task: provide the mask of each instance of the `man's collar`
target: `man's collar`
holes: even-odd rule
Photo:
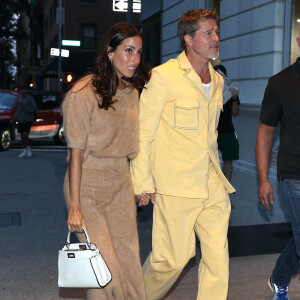
[[[198,90],[206,97],[204,91],[201,79],[194,69],[186,55],[185,51],[182,52],[182,53],[177,56],[177,59],[179,64],[179,68],[183,71],[185,72],[184,76],[191,81]],[[208,64],[211,79],[212,87],[211,96],[210,94],[210,99],[213,97],[216,91],[219,86],[220,78],[221,76],[217,74],[217,73],[212,66],[210,62]]]
[[[186,55],[185,51],[183,51],[178,55],[179,65],[180,69],[186,70],[188,72],[192,69],[194,68],[192,66]]]
[[[179,64],[179,68],[183,70],[187,73],[191,72],[193,70],[195,72],[196,72],[188,58],[185,51],[182,51],[177,57]],[[208,62],[208,66],[210,71],[211,74],[214,70],[210,62]]]

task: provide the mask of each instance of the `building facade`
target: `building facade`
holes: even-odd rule
[[[237,194],[231,198],[232,205],[231,226],[240,226],[286,222],[286,217],[283,213],[279,200],[280,193],[276,177],[276,160],[279,141],[278,132],[273,147],[269,173],[275,194],[275,203],[271,212],[266,212],[259,204],[257,193],[258,179],[255,158],[255,145],[261,104],[265,88],[270,77],[294,62],[299,54],[299,50],[296,44],[296,37],[300,35],[300,1],[296,0],[224,0],[220,1],[204,0],[152,0],[152,11],[145,9],[148,5],[142,2],[141,24],[146,24],[151,17],[160,15],[161,29],[160,34],[160,62],[162,63],[177,56],[180,52],[180,44],[177,35],[177,22],[183,12],[189,9],[208,8],[215,7],[220,14],[220,28],[221,36],[220,57],[221,63],[227,68],[228,76],[239,86],[241,103],[239,116],[233,120],[239,138],[240,150],[240,160],[234,162],[232,183],[237,190]]]
[[[40,25],[43,21],[43,0],[32,0],[28,7],[20,12],[18,23],[22,30],[22,34],[19,34],[16,41],[16,51],[18,63],[16,78],[16,87],[22,87],[40,89],[43,83],[42,81],[43,59],[42,55],[43,43],[43,30]]]

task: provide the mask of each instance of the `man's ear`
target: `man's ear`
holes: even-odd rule
[[[297,37],[297,40],[299,48],[300,48],[300,37]]]
[[[184,34],[184,39],[186,44],[188,45],[192,45],[193,41],[193,37],[192,39],[191,35],[186,34],[185,36]]]

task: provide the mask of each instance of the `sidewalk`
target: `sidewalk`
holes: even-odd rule
[[[230,276],[228,300],[272,300],[273,298],[271,293],[267,285],[268,278],[278,256],[279,255],[263,255],[232,258],[230,258]],[[192,262],[193,266],[188,272],[173,292],[165,299],[168,300],[196,299],[197,293],[197,273],[198,259],[196,259],[197,263]],[[289,290],[289,294],[290,300],[300,300],[300,283],[298,278],[292,281]]]
[[[1,190],[0,199],[0,246],[0,300],[66,300],[85,299],[85,291],[74,289],[58,289],[57,284],[57,252],[64,244],[66,237],[66,211],[63,198],[62,184],[66,166],[66,153],[57,153],[33,152],[32,159],[18,159],[16,151],[0,152],[0,164],[1,168],[0,183]],[[271,271],[274,266],[278,254],[230,258],[230,275],[229,300],[272,300],[271,294],[266,283]],[[196,299],[197,291],[197,267],[199,260],[199,252],[197,257],[190,262],[176,288],[166,299],[171,300],[183,300]],[[141,249],[141,257],[142,261],[146,258],[151,247],[151,216],[142,220],[138,214],[138,219]],[[21,219],[21,225],[9,226],[3,226],[3,215],[7,213],[20,213]],[[299,277],[292,281],[289,292],[291,300],[300,300],[300,286]]]

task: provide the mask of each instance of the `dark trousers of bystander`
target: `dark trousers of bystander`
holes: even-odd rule
[[[276,285],[281,286],[287,286],[290,282],[292,277],[298,274],[299,270],[300,262],[300,180],[287,179],[280,182],[283,196],[284,206],[290,218],[291,225],[293,233],[293,236],[285,247],[278,259],[274,270],[272,276],[272,280]]]

